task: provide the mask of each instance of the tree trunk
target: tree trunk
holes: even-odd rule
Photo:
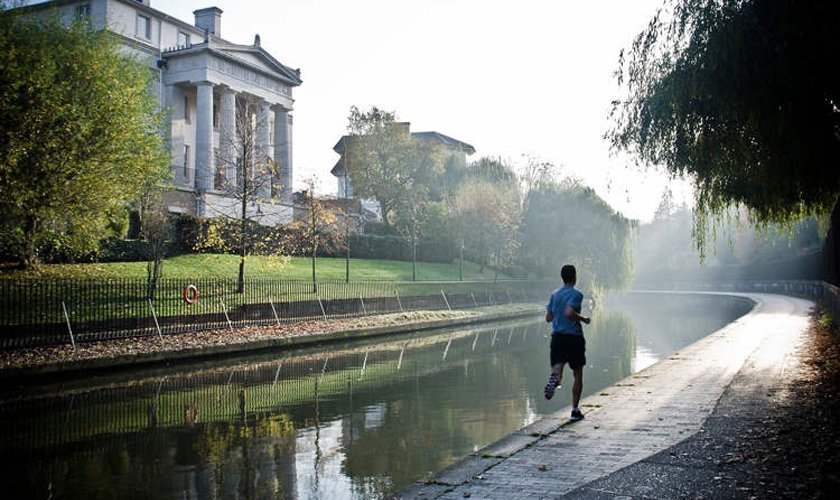
[[[313,249],[311,259],[312,280],[313,284],[313,295],[318,293],[317,289],[316,268],[316,258],[317,246],[313,246]]]
[[[412,281],[416,281],[416,276],[417,254],[417,247],[416,238],[414,235],[412,238],[412,248],[413,252],[412,261]]]
[[[35,236],[38,226],[38,221],[34,216],[27,219],[24,229],[24,250],[20,264],[20,267],[27,270],[32,268],[36,263],[36,253]]]
[[[245,272],[245,261],[246,257],[243,250],[240,256],[239,268],[238,277],[238,285],[237,292],[243,295],[245,286],[244,284]]]

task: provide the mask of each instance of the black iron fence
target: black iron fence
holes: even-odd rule
[[[146,279],[64,279],[12,280],[0,280],[0,348],[11,348],[104,340],[140,336],[165,335],[202,330],[273,325],[316,319],[342,318],[402,311],[460,309],[502,304],[545,301],[553,283],[515,280],[439,282],[327,281],[320,282],[268,279],[249,279],[241,287],[236,279],[160,279],[152,294]]]

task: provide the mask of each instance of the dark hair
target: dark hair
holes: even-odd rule
[[[561,277],[564,283],[572,283],[576,282],[576,270],[574,266],[566,264],[561,269]]]

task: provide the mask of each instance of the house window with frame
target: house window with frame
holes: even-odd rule
[[[185,47],[190,45],[190,36],[189,34],[182,31],[179,31],[177,37],[177,46],[180,47]]]
[[[143,38],[147,39],[151,39],[151,18],[142,14],[138,14],[136,24],[136,35]]]
[[[90,10],[91,6],[90,3],[84,3],[76,6],[75,9],[75,15],[77,20],[86,22],[90,20]]]
[[[189,175],[190,153],[190,145],[184,145],[184,168],[183,173],[185,181],[189,181]]]
[[[184,95],[184,119],[187,124],[191,123],[191,119],[189,101],[189,96]]]

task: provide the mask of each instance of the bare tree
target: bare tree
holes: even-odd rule
[[[287,246],[294,245],[300,253],[304,253],[311,256],[311,266],[313,289],[313,293],[317,293],[316,263],[318,250],[325,248],[330,249],[338,242],[342,242],[345,235],[341,225],[337,223],[341,214],[332,210],[321,200],[314,195],[315,180],[310,178],[307,182],[308,188],[301,201],[307,212],[305,216],[292,224],[295,241],[288,242]]]
[[[244,293],[245,268],[246,258],[254,249],[254,228],[266,214],[262,207],[273,206],[280,194],[279,175],[279,166],[271,156],[270,132],[271,124],[265,103],[253,96],[237,95],[235,105],[235,117],[232,123],[220,123],[220,146],[216,155],[217,169],[214,184],[216,189],[222,191],[231,202],[226,206],[214,207],[217,214],[215,231],[222,233],[234,242],[229,251],[235,251],[239,255],[238,292]]]

